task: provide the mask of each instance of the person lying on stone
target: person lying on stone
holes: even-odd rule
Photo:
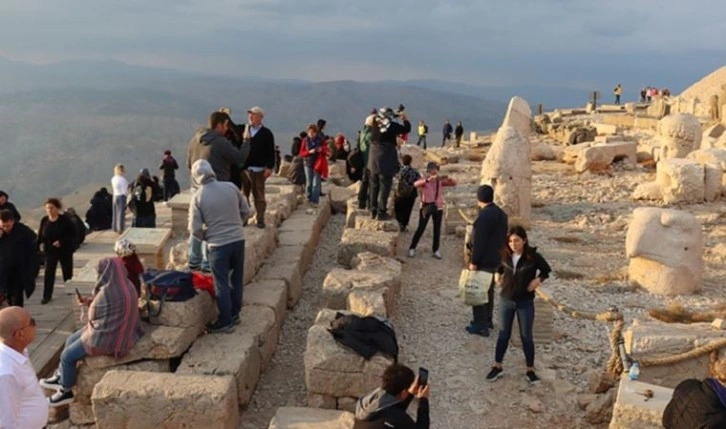
[[[418,378],[410,368],[400,364],[392,364],[384,371],[382,379],[382,387],[363,397],[357,402],[353,429],[428,429],[430,425],[429,410],[429,384],[421,385]],[[418,400],[418,408],[416,422],[409,416],[406,411],[415,395]]]
[[[97,267],[98,279],[93,291],[93,297],[78,297],[79,305],[88,306],[88,321],[85,326],[69,336],[60,357],[59,368],[52,377],[39,380],[42,388],[58,390],[49,399],[50,406],[55,407],[71,403],[74,399],[72,388],[76,381],[77,363],[87,356],[107,355],[118,358],[126,354],[137,342],[143,334],[138,308],[138,297],[135,287],[127,277],[122,260],[117,257],[108,257],[100,260]]]

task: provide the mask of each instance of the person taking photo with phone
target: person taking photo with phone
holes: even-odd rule
[[[354,429],[428,429],[430,425],[428,400],[430,392],[428,382],[422,383],[410,368],[400,364],[391,364],[384,372],[382,378],[382,387],[363,397],[359,400],[356,406]],[[417,417],[415,421],[405,412],[415,396],[418,400]]]

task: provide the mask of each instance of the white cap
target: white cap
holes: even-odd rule
[[[264,116],[264,111],[261,107],[257,106],[255,106],[251,108],[246,112],[251,113],[259,114],[263,116]]]

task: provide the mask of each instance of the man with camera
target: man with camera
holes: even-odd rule
[[[428,429],[430,425],[429,412],[429,397],[428,372],[421,367],[419,371],[419,376],[415,376],[411,369],[401,364],[393,364],[384,371],[382,379],[382,386],[359,400],[356,406],[355,421],[353,429]],[[418,400],[417,417],[415,421],[405,412],[415,396]]]
[[[379,109],[372,127],[368,167],[370,172],[370,203],[371,217],[380,220],[388,220],[392,219],[387,210],[387,203],[392,188],[393,178],[399,168],[397,144],[397,136],[411,132],[411,125],[406,114],[402,111],[405,106],[401,105],[396,113],[390,108],[386,107]],[[396,122],[398,117],[402,120],[403,124]]]

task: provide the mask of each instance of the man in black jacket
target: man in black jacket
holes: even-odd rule
[[[494,273],[499,265],[501,260],[500,251],[505,244],[508,227],[508,215],[493,202],[494,194],[493,188],[488,185],[481,185],[477,191],[477,204],[481,208],[473,227],[471,250],[471,259],[468,266],[469,270]],[[489,337],[489,328],[493,328],[494,286],[492,282],[489,288],[487,304],[472,307],[473,319],[466,329],[468,333]]]
[[[264,218],[266,209],[265,192],[265,182],[272,174],[275,163],[275,145],[273,133],[261,123],[265,114],[262,108],[255,106],[248,110],[248,116],[249,122],[243,135],[244,140],[249,139],[251,143],[249,155],[245,164],[243,178],[243,190],[249,202],[249,195],[252,194],[256,211],[257,227],[261,229],[265,228]]]
[[[30,298],[35,288],[35,282],[39,269],[39,260],[36,242],[36,234],[27,226],[15,220],[15,214],[10,210],[0,210],[0,288],[4,288],[9,305],[22,307],[24,302],[24,295]]]
[[[387,203],[392,187],[393,178],[399,169],[397,145],[397,136],[409,133],[411,129],[411,125],[406,114],[402,111],[399,115],[404,124],[394,122],[396,115],[391,108],[381,108],[375,118],[371,131],[371,140],[370,144],[368,166],[370,173],[370,204],[371,216],[380,220],[389,220],[393,218],[387,213]]]
[[[429,412],[429,385],[421,385],[411,369],[403,365],[393,364],[384,371],[382,383],[382,387],[375,390],[370,394],[360,399],[356,406],[355,421],[353,429],[428,429],[430,425]],[[416,422],[409,416],[406,411],[414,396],[419,399]]]

